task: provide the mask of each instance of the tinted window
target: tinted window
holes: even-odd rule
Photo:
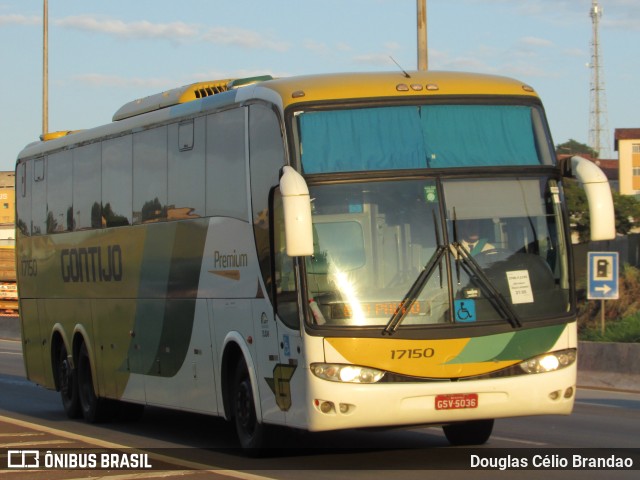
[[[269,195],[272,188],[278,185],[280,170],[284,163],[284,150],[282,136],[278,118],[273,110],[261,105],[251,105],[249,114],[250,133],[249,137],[251,174],[252,215],[260,266],[265,284],[273,301],[273,284],[271,270],[269,217],[270,219],[269,202]]]
[[[33,161],[27,161],[19,165],[17,169],[16,182],[17,193],[16,197],[17,205],[17,214],[16,225],[18,229],[23,235],[31,235],[30,225],[31,227],[31,184]]]
[[[47,160],[48,165],[47,182],[47,205],[48,209],[47,218],[47,232],[49,233],[69,231],[73,229],[72,185],[72,155],[71,151],[64,151],[49,156]]]
[[[78,148],[73,151],[73,208],[74,230],[80,230],[101,227],[101,173],[100,169],[101,161],[101,147],[100,142]]]
[[[203,216],[205,212],[205,131],[206,117],[201,117],[184,123],[169,125],[168,192],[168,209],[167,216],[169,220]],[[190,143],[191,147],[185,148]]]
[[[134,157],[133,166],[133,223],[140,223],[160,221],[166,219],[167,207],[167,127],[161,127],[133,134],[133,153]]]
[[[106,227],[131,224],[132,216],[132,178],[131,174],[132,168],[132,135],[107,140],[102,142],[102,215]]]
[[[32,189],[32,219],[31,232],[35,235],[46,233],[47,229],[46,226],[47,210],[46,203],[46,184],[45,177],[46,163],[44,158],[34,159],[33,166]]]
[[[207,215],[228,216],[243,219],[247,219],[247,198],[245,152],[245,132],[244,109],[236,109],[209,115],[207,121]]]

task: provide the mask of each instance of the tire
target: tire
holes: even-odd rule
[[[63,342],[57,356],[55,367],[59,390],[64,410],[68,418],[73,419],[80,418],[82,414],[78,391],[77,371],[71,365],[68,359],[68,352]]]
[[[112,415],[111,403],[106,399],[100,398],[96,395],[94,390],[90,358],[85,343],[82,343],[79,352],[77,362],[77,371],[78,393],[82,414],[85,420],[90,423],[97,423],[107,421]]]
[[[460,446],[481,445],[487,442],[493,431],[494,419],[488,420],[479,420],[446,425],[442,427],[445,435],[451,445]]]
[[[261,450],[266,446],[267,428],[264,424],[258,422],[253,394],[253,389],[247,367],[243,359],[237,366],[234,373],[232,388],[232,402],[233,420],[240,445],[249,455],[261,455]]]

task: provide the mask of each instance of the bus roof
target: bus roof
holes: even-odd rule
[[[419,94],[435,95],[535,95],[532,88],[518,81],[504,77],[456,72],[413,72],[405,74],[400,72],[388,72],[384,73],[351,73],[314,75],[280,78],[275,80],[269,75],[239,79],[228,79],[197,83],[177,88],[127,103],[114,114],[113,120],[116,121],[168,107],[189,102],[250,85],[273,90],[279,94],[283,106],[304,101],[318,101],[334,99],[352,99],[381,97],[400,97]],[[259,89],[249,89],[248,98],[259,96]]]
[[[245,78],[216,80],[191,84],[132,101],[124,105],[114,114],[112,123],[90,130],[57,132],[41,137],[43,141],[30,144],[20,153],[19,158],[40,154],[80,142],[86,142],[99,137],[135,128],[210,109],[212,105],[239,103],[255,99],[274,101],[283,109],[296,104],[337,100],[363,100],[375,98],[412,98],[442,96],[524,96],[538,98],[533,88],[517,80],[500,76],[458,72],[416,71],[406,72],[394,71],[373,73],[342,73],[287,77],[274,79],[269,75]],[[181,107],[175,111],[170,107]]]
[[[317,102],[333,99],[365,99],[377,97],[437,96],[452,95],[506,96],[523,95],[536,97],[533,88],[517,80],[499,76],[457,72],[415,71],[407,72],[408,77],[399,72],[335,74],[329,74],[282,78],[267,82],[259,87],[274,89],[281,97],[285,108],[291,104],[303,102]]]

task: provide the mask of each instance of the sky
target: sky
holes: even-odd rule
[[[197,81],[268,74],[279,77],[315,73],[398,70],[391,58],[406,70],[417,69],[416,0],[180,0],[49,0],[49,131],[85,129],[111,122],[113,112],[129,101]],[[589,138],[592,24],[590,14],[591,0],[427,0],[429,70],[468,71],[511,76],[533,86],[543,99],[555,145],[573,139],[586,144]],[[42,0],[0,0],[0,157],[0,171],[13,170],[18,152],[42,134]],[[603,145],[611,148],[602,158],[618,158],[613,149],[614,128],[640,128],[640,64],[634,56],[640,45],[640,0],[598,0],[603,13],[600,24],[600,43],[605,112],[604,125],[609,130]]]

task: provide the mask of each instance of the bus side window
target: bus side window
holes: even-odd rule
[[[168,181],[168,220],[201,217],[205,215],[205,189],[206,185],[205,166],[205,151],[206,117],[198,117],[187,122],[169,125]]]
[[[233,109],[208,115],[206,129],[206,215],[211,216],[227,216],[244,220],[248,219],[246,168],[245,135],[245,111],[241,108]]]
[[[276,297],[275,302],[277,314],[284,324],[294,329],[298,329],[300,324],[299,320],[298,301],[294,264],[294,258],[286,255],[285,231],[283,213],[282,198],[279,189],[276,189],[273,196],[273,203],[272,210],[274,217],[274,253]]]
[[[161,221],[166,220],[167,216],[167,127],[163,126],[139,132],[133,134],[133,182],[134,186],[133,193],[133,223],[136,224]]]
[[[16,199],[17,205],[17,213],[16,224],[18,231],[27,236],[31,236],[31,171],[33,167],[33,159],[20,164],[17,170],[16,186],[20,189]]]
[[[126,135],[121,137],[106,140],[102,142],[102,213],[104,226],[109,227],[127,225],[132,224],[132,135]]]
[[[102,227],[101,216],[100,194],[101,188],[101,173],[100,169],[101,159],[101,143],[94,143],[73,149],[73,226],[75,230],[83,230]]]
[[[73,230],[72,183],[72,152],[68,150],[50,155],[47,160],[48,165],[47,180],[47,233],[56,233],[69,231]]]
[[[31,210],[31,231],[32,235],[40,235],[46,233],[46,219],[47,215],[46,206],[46,165],[45,158],[39,158],[34,160],[34,165],[32,189]]]

